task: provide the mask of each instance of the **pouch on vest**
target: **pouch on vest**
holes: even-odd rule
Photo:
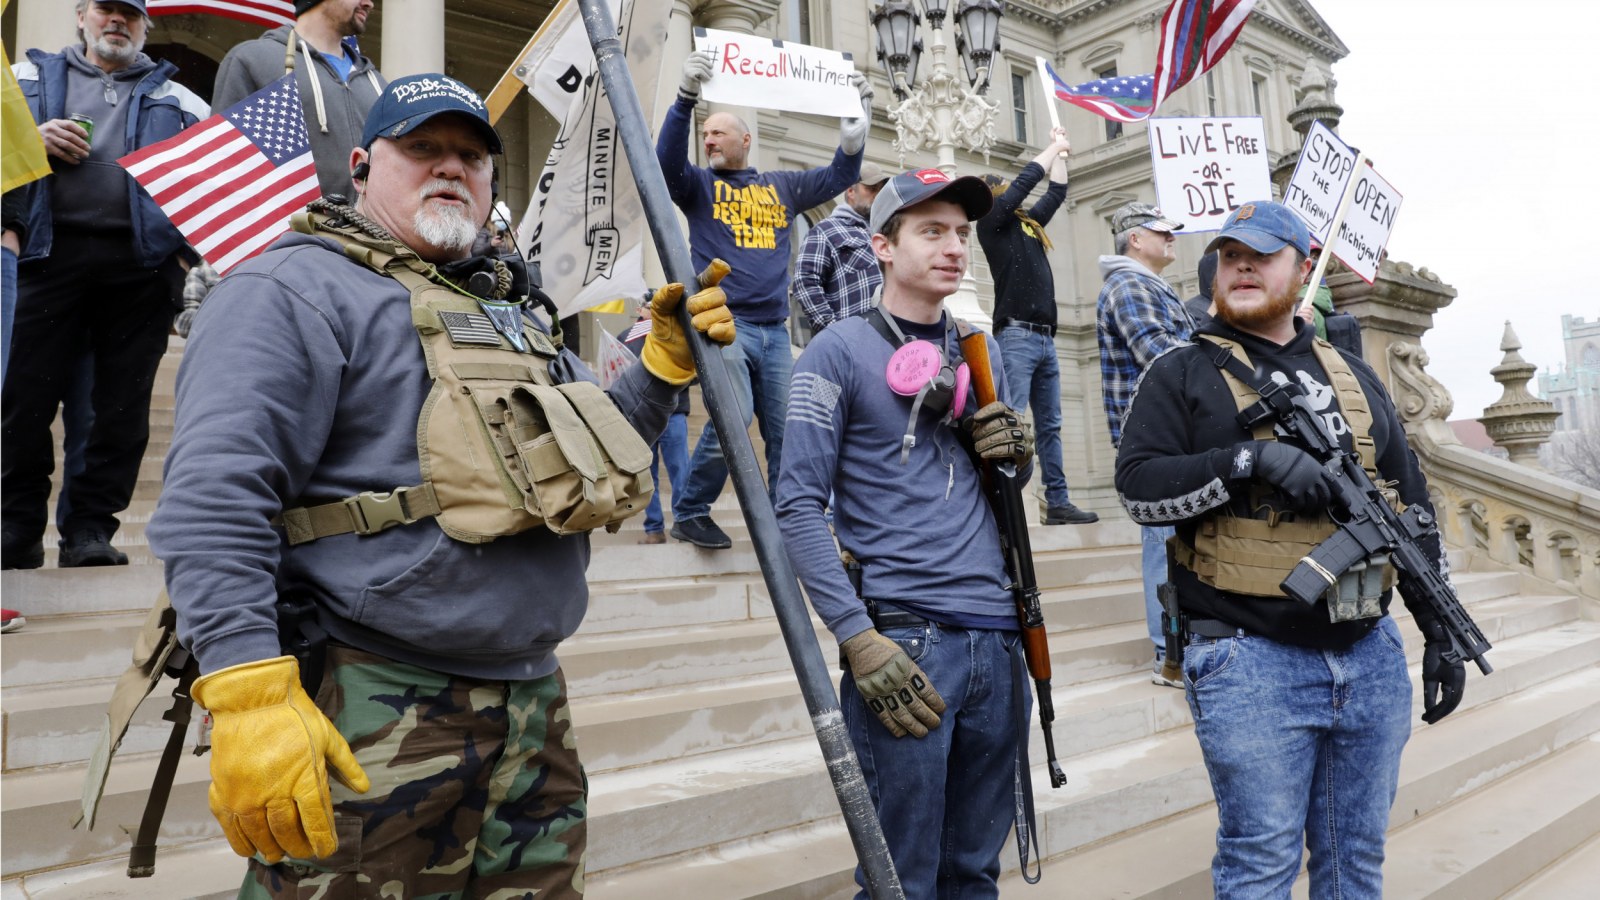
[[[1196,574],[1200,581],[1219,590],[1253,596],[1282,597],[1281,583],[1300,561],[1338,529],[1326,515],[1296,518],[1280,516],[1276,511],[1266,510],[1263,516],[1245,516],[1219,512],[1206,517],[1197,527],[1192,547],[1179,539],[1172,541],[1173,561]],[[1313,340],[1313,351],[1329,380],[1340,410],[1351,428],[1354,449],[1364,469],[1377,481],[1375,446],[1371,434],[1373,420],[1369,404],[1350,366],[1327,341]],[[1219,363],[1218,369],[1241,412],[1259,399],[1258,391]],[[1235,343],[1213,335],[1199,333],[1198,337],[1234,355],[1248,368],[1251,364],[1245,351]],[[1258,424],[1251,435],[1258,440],[1277,440],[1271,420]],[[1252,489],[1247,502],[1253,511],[1263,510],[1264,490]],[[1382,586],[1385,591],[1392,587],[1396,578],[1392,566],[1384,566]]]
[[[422,485],[286,511],[283,516],[291,544],[339,533],[367,534],[432,515],[446,535],[463,542],[482,543],[544,525],[561,535],[603,527],[615,532],[625,518],[645,509],[654,489],[648,471],[652,451],[598,386],[585,382],[558,385],[551,368],[560,353],[545,334],[523,322],[523,337],[531,352],[517,351],[498,331],[475,299],[429,279],[430,266],[404,247],[380,241],[319,214],[295,216],[295,229],[339,240],[350,259],[397,280],[409,291],[413,319],[433,385],[418,414],[417,435]]]

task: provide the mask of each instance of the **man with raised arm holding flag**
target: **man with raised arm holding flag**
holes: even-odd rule
[[[766,453],[769,490],[779,477],[793,355],[787,327],[791,222],[796,214],[826,202],[858,181],[871,112],[872,88],[864,75],[856,72],[851,79],[861,95],[862,117],[842,119],[839,146],[830,165],[799,172],[762,172],[748,165],[752,136],[746,123],[729,112],[712,113],[704,122],[702,137],[709,167],[694,166],[687,157],[690,121],[703,83],[712,77],[715,62],[710,51],[695,51],[685,61],[679,95],[667,114],[657,140],[657,155],[673,201],[687,216],[692,256],[698,271],[713,258],[727,259],[735,270],[726,285],[739,326],[737,343],[724,352],[747,427],[753,415],[759,420]],[[727,467],[715,428],[708,422],[693,452],[687,484],[674,494],[672,537],[706,549],[730,548],[731,540],[710,517],[710,508],[727,481]]]

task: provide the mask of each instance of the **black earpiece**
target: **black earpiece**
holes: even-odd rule
[[[355,166],[351,173],[351,177],[352,181],[365,181],[370,173],[370,166],[368,162],[362,161]]]

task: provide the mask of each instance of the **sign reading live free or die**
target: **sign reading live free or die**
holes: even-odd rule
[[[1184,225],[1185,233],[1219,230],[1232,212],[1248,202],[1271,199],[1272,192],[1262,118],[1256,117],[1164,117],[1148,119],[1148,133],[1158,202],[1164,214]]]

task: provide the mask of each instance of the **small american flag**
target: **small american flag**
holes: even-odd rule
[[[148,13],[152,16],[192,13],[213,14],[271,27],[295,24],[295,18],[292,0],[149,0],[147,7]]]
[[[1049,68],[1057,98],[1114,121],[1135,122],[1147,119],[1168,96],[1214,66],[1232,46],[1257,0],[1174,0],[1162,19],[1155,74],[1115,77],[1070,86]]]
[[[287,75],[229,108],[167,139],[118,160],[145,189],[200,254],[222,274],[265,248],[289,228],[289,217],[320,194],[298,92],[292,75]]]
[[[501,334],[488,316],[480,313],[471,313],[448,311],[440,311],[441,321],[453,343],[460,344],[479,344],[497,346],[501,345]]]

